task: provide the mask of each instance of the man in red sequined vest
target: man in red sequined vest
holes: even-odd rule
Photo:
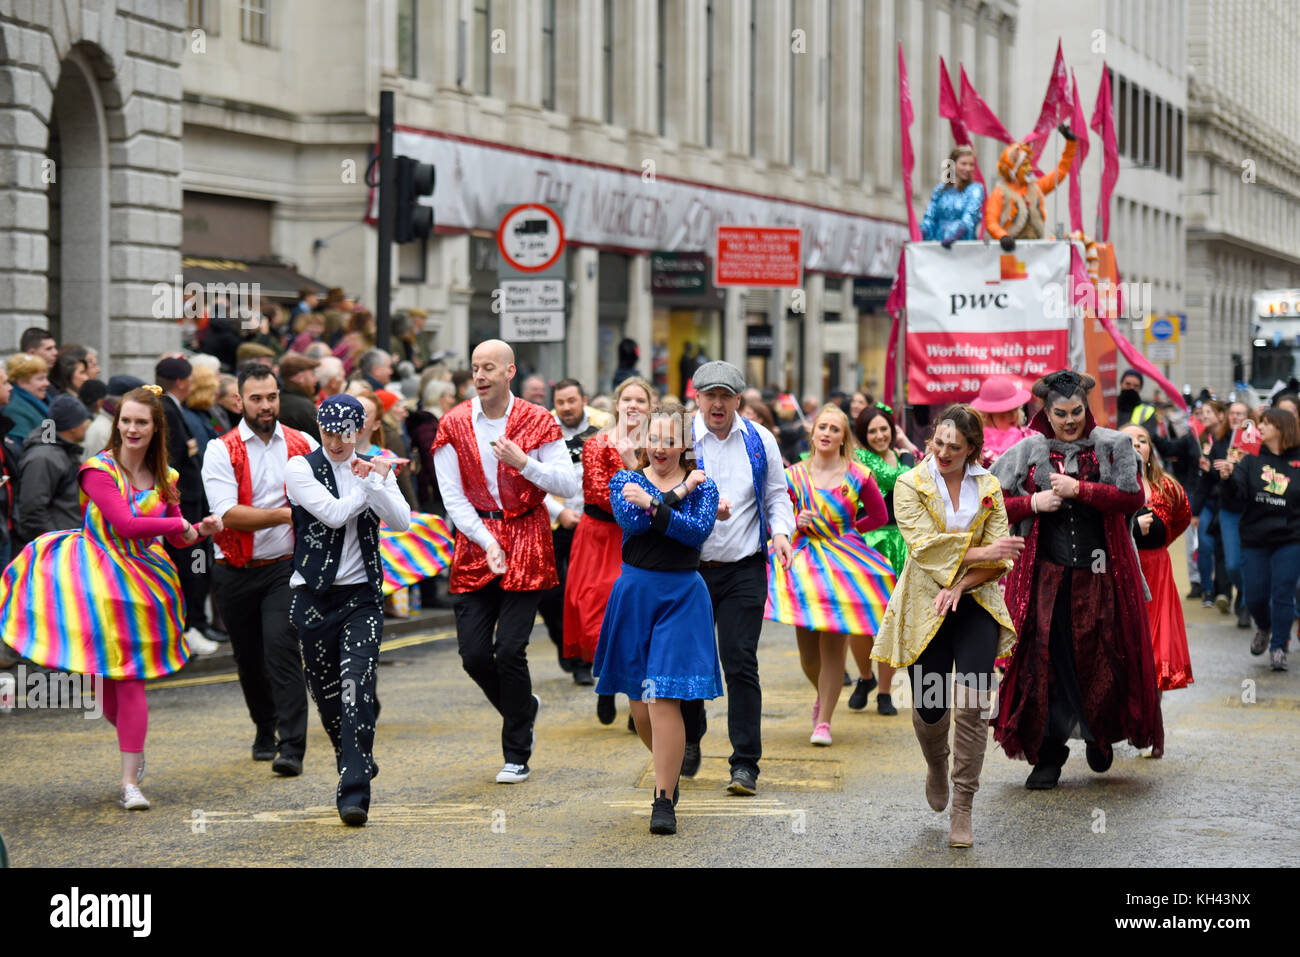
[[[438,483],[448,515],[457,528],[449,590],[455,596],[458,645],[465,671],[476,681],[503,718],[502,743],[506,763],[496,779],[500,783],[516,783],[527,779],[540,700],[533,694],[525,651],[542,592],[558,583],[545,497],[547,492],[569,498],[581,488],[557,422],[545,409],[511,395],[510,384],[516,373],[513,351],[504,341],[488,339],[473,350],[472,367],[477,397],[456,406],[441,419],[432,448]]]
[[[271,761],[273,772],[290,777],[301,773],[308,724],[307,692],[297,635],[289,620],[290,588],[295,543],[289,502],[285,490],[285,470],[290,457],[307,454],[319,446],[313,438],[279,423],[279,383],[269,366],[251,363],[239,375],[238,385],[244,412],[237,426],[208,444],[202,468],[203,485],[212,511],[222,517],[226,530],[214,539],[219,553],[212,571],[213,595],[228,629],[240,682],[257,733],[252,748],[253,760]]]

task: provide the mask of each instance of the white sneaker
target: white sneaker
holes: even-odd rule
[[[216,653],[221,648],[219,644],[206,638],[196,629],[191,628],[184,633],[184,638],[189,648],[196,656],[209,656]]]
[[[496,777],[496,783],[520,783],[526,780],[530,774],[530,770],[526,764],[520,764],[506,763]]]
[[[126,785],[121,788],[120,804],[122,808],[129,810],[140,810],[149,809],[150,804],[136,785]]]

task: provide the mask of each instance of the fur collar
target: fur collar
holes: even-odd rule
[[[1095,448],[1100,468],[1100,481],[1130,493],[1139,490],[1136,452],[1128,435],[1096,425],[1087,436],[1075,442],[1065,442],[1040,434],[1034,434],[1015,444],[996,460],[992,470],[1008,495],[1017,496],[1029,494],[1026,483],[1032,469],[1036,490],[1050,488],[1051,465],[1049,455],[1051,451],[1062,451],[1065,456],[1065,470],[1067,474],[1078,474],[1077,456],[1080,449]]]

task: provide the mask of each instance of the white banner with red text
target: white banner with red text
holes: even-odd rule
[[[1069,366],[1069,331],[1073,309],[1069,291],[1070,245],[1067,241],[1021,241],[1012,253],[1005,253],[997,243],[969,241],[945,249],[936,242],[906,244],[906,346],[908,370],[907,402],[924,405],[971,401],[987,377],[1004,374],[1026,389],[1043,374]]]

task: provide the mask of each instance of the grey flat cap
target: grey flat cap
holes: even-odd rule
[[[692,382],[698,394],[716,388],[723,388],[738,396],[746,389],[746,382],[740,370],[730,363],[718,359],[700,365],[693,375]]]

